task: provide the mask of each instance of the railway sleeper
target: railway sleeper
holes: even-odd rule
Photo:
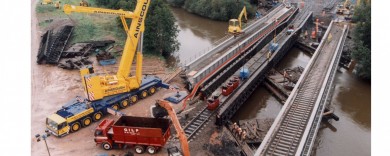
[[[297,146],[299,142],[299,139],[295,138],[291,140],[288,140],[284,138],[283,138],[279,141],[284,142],[290,144],[294,145],[292,146]]]
[[[281,133],[284,135],[295,136],[296,134],[297,133],[284,131]]]
[[[291,122],[291,121],[287,123],[283,123],[282,126],[285,127],[292,125],[293,126],[300,127],[300,124],[302,123],[298,122]]]
[[[278,147],[276,145],[272,145],[274,146],[271,145],[272,151],[270,148],[269,150],[271,150],[270,153],[271,151],[270,155],[280,155],[284,156],[288,155],[289,152],[287,151],[279,150],[275,149]]]
[[[291,136],[287,136],[280,134],[282,133],[277,133],[275,137],[276,138],[283,139],[281,138],[286,138],[287,140],[287,138],[291,140],[295,139],[295,137]]]
[[[194,125],[198,125],[198,126],[202,124],[202,122],[197,121],[193,122]]]
[[[189,130],[185,130],[185,133],[189,135],[190,135],[194,132],[190,130]]]
[[[281,153],[275,153],[275,151],[269,151],[268,150],[267,155],[271,155],[274,156],[272,155],[279,156],[286,156],[287,152],[283,153],[279,154]]]

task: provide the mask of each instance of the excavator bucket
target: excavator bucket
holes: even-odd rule
[[[168,114],[168,113],[166,109],[162,107],[157,103],[156,104],[153,108],[153,105],[151,109],[152,115],[154,118],[162,118],[169,115]]]

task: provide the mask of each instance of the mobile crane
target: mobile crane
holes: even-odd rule
[[[64,5],[64,13],[69,14],[72,12],[95,13],[110,14],[115,14],[120,16],[123,26],[127,34],[127,38],[120,63],[117,74],[115,75],[99,75],[93,74],[93,67],[86,68],[82,68],[80,71],[84,88],[88,98],[88,100],[93,101],[100,100],[108,96],[128,92],[140,88],[142,80],[142,54],[144,22],[149,4],[151,0],[138,0],[137,8],[134,13],[129,11],[105,9],[79,6]],[[135,53],[137,54],[136,61],[136,72],[135,76],[129,77],[130,71],[134,57]],[[126,18],[130,18],[133,19],[131,23],[130,28],[127,27]],[[145,91],[141,94],[142,98],[147,96],[147,91]],[[150,91],[155,93],[155,88]]]
[[[76,97],[70,101],[59,110],[46,118],[46,126],[51,133],[56,136],[64,136],[72,132],[76,132],[82,127],[90,125],[92,121],[99,121],[105,114],[110,113],[110,110],[117,110],[128,106],[138,101],[138,98],[144,98],[155,93],[158,88],[169,88],[169,85],[163,83],[161,79],[155,76],[146,76],[142,77],[142,50],[144,26],[144,22],[150,2],[150,0],[138,0],[134,12],[120,10],[116,10],[97,8],[79,6],[65,5],[63,7],[65,13],[77,12],[119,15],[127,35],[127,38],[118,71],[116,75],[110,75],[100,76],[94,73],[94,68],[90,66],[80,69],[81,79],[83,83],[83,87],[87,98]],[[136,62],[136,72],[135,76],[129,77],[131,67],[135,53],[137,53]],[[131,18],[132,20],[130,27],[127,27],[126,18]]]
[[[245,17],[244,22],[245,24],[247,21],[247,14],[246,7],[244,6],[238,18],[239,19],[230,19],[229,22],[228,32],[231,34],[234,34],[232,35],[236,36],[244,32],[242,30],[242,25],[241,20],[243,15]]]
[[[157,100],[155,109],[153,109],[152,114],[153,116],[157,118],[165,116],[168,114],[172,121],[177,133],[182,149],[183,155],[186,156],[190,156],[188,141],[183,129],[181,128],[180,123],[176,115],[176,114],[175,110],[171,107],[170,102],[163,100]],[[175,155],[177,154],[173,154],[174,150],[172,149],[177,149],[176,147],[174,148],[168,149],[168,153],[171,155]],[[164,111],[161,110],[166,110],[166,114]],[[160,112],[164,112],[165,113],[160,113]]]

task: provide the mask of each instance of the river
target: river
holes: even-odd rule
[[[335,81],[335,87],[331,102],[336,114],[340,117],[340,121],[330,121],[332,126],[327,126],[326,124],[322,124],[317,136],[316,145],[312,152],[313,155],[324,156],[363,156],[370,155],[371,151],[371,84],[367,82],[360,80],[349,71],[342,70],[336,74]],[[212,21],[189,13],[181,9],[175,8],[171,8],[179,26],[180,32],[177,38],[181,44],[178,54],[180,62],[184,63],[189,60],[200,52],[206,49],[225,35],[227,28],[227,22]],[[239,110],[235,115],[232,120],[239,120],[255,118],[275,118],[282,107],[281,103],[267,91],[264,87],[261,86],[256,89],[252,95]],[[275,69],[282,69],[287,67],[306,66],[310,59],[310,56],[294,47],[279,64]]]

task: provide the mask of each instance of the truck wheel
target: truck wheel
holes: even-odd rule
[[[136,95],[134,95],[129,98],[130,103],[134,103],[138,101],[138,96]]]
[[[93,115],[93,119],[95,122],[100,120],[102,117],[103,116],[101,112],[98,112]]]
[[[152,95],[156,92],[156,88],[155,87],[151,87],[150,89],[149,87],[149,94]]]
[[[136,145],[135,148],[135,152],[139,154],[142,154],[144,151],[144,147],[140,145]]]
[[[71,128],[71,132],[75,132],[79,130],[80,128],[80,123],[78,122],[76,122],[72,124]]]
[[[123,100],[120,104],[121,109],[122,108],[126,108],[127,107],[129,103],[128,100]]]
[[[88,117],[84,119],[82,123],[83,127],[86,127],[90,125],[92,121],[90,117]]]
[[[141,92],[141,97],[142,99],[147,97],[148,93],[145,89],[144,91]]]
[[[110,107],[114,108],[112,109],[119,110],[119,108],[118,104],[115,104]]]
[[[147,149],[148,153],[151,154],[155,154],[156,152],[156,148],[153,146],[148,146]]]
[[[102,148],[106,150],[110,150],[112,147],[110,143],[106,142],[102,143]]]

